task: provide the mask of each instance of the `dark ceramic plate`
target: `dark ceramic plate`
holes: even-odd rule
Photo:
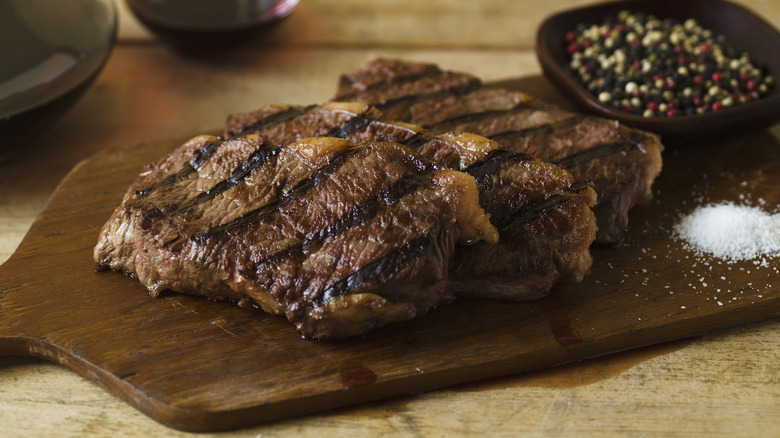
[[[25,0],[23,1],[0,1],[0,100],[0,131],[7,132],[23,125],[38,125],[49,122],[76,101],[98,74],[108,57],[115,41],[116,31],[116,16],[112,0]]]
[[[767,65],[771,75],[777,79],[780,75],[780,33],[768,23],[743,7],[721,0],[638,0],[605,3],[562,12],[547,18],[537,32],[536,52],[544,73],[584,111],[620,121],[630,126],[648,130],[662,135],[663,139],[689,141],[742,132],[765,127],[780,120],[780,87],[774,86],[767,97],[748,103],[732,106],[716,112],[667,118],[656,117],[647,118],[603,105],[577,81],[567,68],[569,58],[564,41],[566,32],[574,29],[578,23],[600,24],[605,16],[615,14],[622,10],[641,11],[662,18],[672,18],[680,20],[695,18],[702,26],[725,36],[726,40],[748,52],[754,58]]]

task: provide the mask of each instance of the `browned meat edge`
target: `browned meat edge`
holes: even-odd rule
[[[375,106],[389,118],[417,124],[435,133],[457,130],[476,133],[493,139],[512,151],[531,154],[544,161],[554,163],[571,172],[577,180],[593,187],[598,194],[595,210],[599,228],[597,242],[612,244],[620,242],[628,225],[628,211],[638,203],[648,201],[652,195],[652,183],[661,170],[663,147],[656,135],[624,126],[614,121],[571,113],[522,93],[486,87],[472,75],[444,71],[434,65],[378,58],[353,74],[342,76],[334,100],[350,99]]]
[[[479,297],[496,297],[519,300],[539,297],[547,293],[552,285],[563,276],[579,280],[589,271],[591,263],[589,248],[595,237],[594,215],[589,209],[595,201],[595,192],[576,182],[569,173],[526,154],[500,150],[500,145],[483,137],[468,134],[448,133],[436,136],[414,125],[389,120],[374,108],[358,103],[333,102],[322,106],[304,107],[267,106],[253,112],[230,116],[226,124],[226,135],[235,135],[254,132],[281,144],[312,135],[324,135],[345,138],[358,142],[383,140],[396,142],[415,148],[420,154],[439,166],[459,169],[475,176],[480,190],[480,203],[491,216],[491,223],[499,229],[501,236],[498,244],[481,243],[471,246],[457,248],[451,268],[451,280],[448,287],[451,292],[460,295]],[[296,114],[278,123],[279,114]]]
[[[225,140],[207,136],[197,137],[143,171],[130,187],[123,200],[102,229],[94,254],[97,264],[136,276],[155,296],[165,289],[236,301],[243,305],[258,305],[266,311],[285,315],[304,335],[322,339],[352,336],[392,322],[417,317],[444,300],[449,259],[459,238],[478,242],[485,231],[492,240],[496,234],[478,203],[474,178],[451,170],[437,170],[406,147],[391,143],[370,143],[359,146],[340,139],[309,139],[281,148],[254,134]]]

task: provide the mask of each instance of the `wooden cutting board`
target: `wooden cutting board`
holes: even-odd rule
[[[765,131],[726,143],[676,147],[665,152],[665,169],[656,184],[655,201],[632,211],[628,241],[618,248],[594,248],[593,273],[580,284],[558,284],[550,297],[532,302],[460,301],[442,306],[419,319],[383,328],[360,338],[334,342],[304,340],[283,318],[195,297],[172,294],[154,300],[135,279],[111,272],[96,272],[91,254],[98,232],[142,166],[181,144],[179,140],[149,142],[103,152],[79,164],[63,181],[13,256],[0,269],[0,354],[39,356],[59,363],[100,384],[159,422],[181,430],[212,431],[235,428],[405,393],[430,390],[454,384],[540,368],[780,316],[780,276],[777,258],[758,267],[753,261],[733,264],[697,256],[669,236],[677,217],[706,202],[732,201],[763,205],[769,212],[780,206],[780,143]]]

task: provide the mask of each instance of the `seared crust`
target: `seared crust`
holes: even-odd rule
[[[284,314],[304,335],[317,338],[337,338],[359,334],[376,327],[421,315],[444,299],[449,260],[459,238],[475,242],[485,238],[494,242],[497,234],[480,206],[474,177],[450,170],[438,170],[405,146],[381,142],[358,145],[338,138],[311,138],[281,148],[252,134],[224,140],[208,136],[198,136],[143,171],[130,187],[123,200],[102,230],[93,256],[99,265],[134,275],[155,295],[166,289],[248,304],[255,303],[269,313]]]
[[[491,216],[491,223],[500,229],[499,244],[481,243],[471,247],[456,247],[448,289],[450,294],[520,300],[539,297],[547,294],[554,283],[564,276],[578,280],[589,272],[591,263],[589,248],[595,238],[596,228],[595,219],[590,207],[595,203],[595,194],[591,189],[576,183],[571,174],[552,164],[545,163],[527,154],[511,153],[496,142],[475,134],[456,132],[435,135],[415,125],[389,119],[375,108],[358,102],[333,102],[315,107],[263,107],[252,113],[257,117],[238,115],[229,117],[226,127],[228,135],[249,132],[255,132],[281,143],[310,135],[328,135],[347,138],[356,142],[383,140],[406,144],[440,168],[453,168],[475,175],[479,190],[479,202]],[[296,117],[277,123],[272,123],[277,114],[288,114],[292,111],[301,111]],[[252,120],[251,125],[241,125],[242,120]]]
[[[509,150],[533,155],[541,160],[555,164],[573,174],[576,180],[594,188],[598,195],[595,210],[599,227],[597,242],[613,244],[620,242],[628,225],[628,211],[637,204],[652,198],[652,183],[661,170],[663,146],[656,135],[624,126],[615,121],[574,114],[523,93],[487,87],[470,75],[445,71],[432,64],[423,64],[379,58],[353,74],[342,76],[334,100],[350,99],[375,106],[388,117],[416,124],[436,134],[454,130],[472,132],[496,140]],[[454,84],[458,76],[472,85],[466,88]]]

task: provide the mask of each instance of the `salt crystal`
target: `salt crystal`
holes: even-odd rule
[[[674,229],[677,237],[685,241],[696,251],[712,255],[719,258],[734,261],[752,259],[761,256],[780,257],[780,214],[771,215],[757,208],[729,203],[711,204],[696,208],[693,212],[681,219]]]

